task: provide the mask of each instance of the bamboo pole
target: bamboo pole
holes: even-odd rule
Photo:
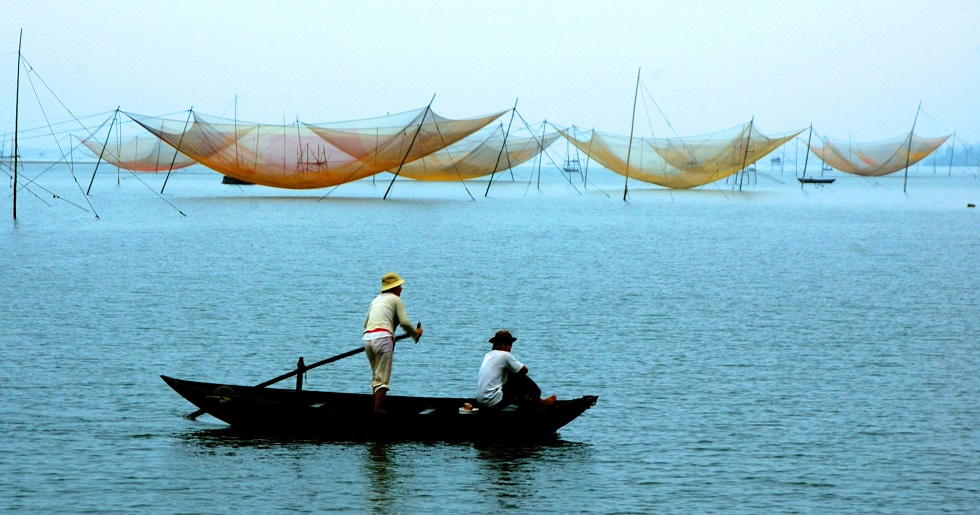
[[[635,122],[635,114],[638,95],[638,91],[640,80],[640,73],[641,69],[638,69],[632,114],[630,136],[628,145],[626,165],[626,169],[624,187],[623,201],[627,201],[628,189],[628,184],[630,163],[632,144]]]
[[[810,144],[812,140],[812,122],[810,126],[810,131],[808,135],[807,148],[807,153],[805,159],[805,166],[804,166],[802,178],[805,180],[806,176],[806,172],[808,161]],[[804,185],[804,181],[801,181],[801,191]],[[826,149],[826,144],[825,147]]]
[[[951,177],[951,172],[953,164],[955,153],[955,144],[956,134],[955,129],[952,136],[951,147],[951,154],[949,166],[948,177]]]
[[[501,157],[506,147],[506,143],[516,111],[517,103],[519,99],[516,99],[508,126],[504,135],[502,145],[497,157],[495,166],[488,181],[487,190],[486,188],[485,197],[487,197],[495,174],[498,169]]]
[[[739,191],[742,191],[742,184],[744,177],[746,173],[745,168],[747,164],[747,157],[751,141],[751,132],[754,122],[754,114],[750,121],[746,143],[745,151],[743,155],[743,165],[739,181]]]
[[[907,152],[906,166],[905,166],[903,186],[903,193],[907,191],[907,184],[908,168],[910,160],[911,154],[911,149],[912,143],[914,136],[914,131],[918,116],[921,109],[921,100],[918,106],[909,137],[909,142]]]
[[[414,136],[393,177],[383,197],[386,200],[389,193],[403,166],[404,165],[417,138],[420,133],[426,117],[431,108],[433,101],[434,103],[435,93],[424,111]]]
[[[188,117],[186,121],[185,120],[185,125],[178,142],[170,167],[166,176],[160,192],[162,194],[168,181],[174,165],[182,143],[183,138],[185,134],[190,120],[193,113],[193,105],[189,111]]]
[[[89,195],[92,185],[93,185],[95,176],[103,159],[104,152],[105,150],[112,132],[112,129],[114,125],[116,120],[119,108],[117,105],[117,109],[113,116],[103,147],[100,151],[95,169],[93,170],[93,174],[90,180],[90,183],[86,191],[86,195]]]
[[[19,39],[17,65],[17,73],[15,103],[15,120],[14,141],[13,150],[14,148],[13,167],[13,219],[17,220],[17,200],[18,178],[18,169],[19,143],[18,139],[19,119],[19,93],[21,60],[22,58],[22,41],[23,29],[21,29]]]

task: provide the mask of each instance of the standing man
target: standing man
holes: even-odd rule
[[[528,368],[511,354],[513,343],[517,340],[509,331],[501,330],[488,340],[492,345],[492,350],[486,354],[479,372],[476,399],[482,406],[494,410],[502,410],[516,401],[519,406],[534,407],[548,407],[557,400],[554,395],[541,400],[541,389],[527,376]]]
[[[396,326],[401,326],[417,343],[423,332],[421,324],[416,328],[407,315],[401,296],[403,280],[396,272],[389,272],[383,275],[381,282],[381,293],[371,302],[364,326],[363,342],[366,354],[372,369],[372,379],[371,383],[374,399],[374,413],[384,413],[384,402],[389,386],[393,355],[395,344],[394,333]]]

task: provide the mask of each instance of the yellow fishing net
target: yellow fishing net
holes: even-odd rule
[[[842,172],[863,176],[882,176],[898,171],[923,159],[932,153],[948,139],[950,135],[933,138],[924,138],[909,132],[909,134],[878,142],[852,142],[822,137],[820,143],[808,143],[809,149],[826,164]]]
[[[687,189],[717,181],[735,173],[760,159],[803,131],[797,131],[771,137],[761,133],[752,122],[726,130],[702,136],[663,138],[633,138],[631,145],[629,136],[618,135],[593,131],[588,139],[573,136],[568,130],[559,129],[560,133],[579,149],[604,167],[620,175],[673,189]]]
[[[504,144],[505,132],[501,125],[491,130],[485,129],[467,138],[436,152],[405,165],[401,169],[400,176],[426,181],[451,181],[472,179],[507,170],[531,160],[555,141],[558,136],[557,132],[548,133],[541,137],[520,137],[508,136]]]

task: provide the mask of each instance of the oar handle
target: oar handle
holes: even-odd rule
[[[359,347],[329,358],[314,363],[302,368],[298,368],[269,380],[255,385],[255,388],[263,388],[318,367],[365,351],[364,347]],[[193,420],[207,412],[203,409],[200,409],[186,416]],[[397,341],[410,337],[408,333],[399,335],[394,338]],[[421,322],[417,325],[421,328]]]

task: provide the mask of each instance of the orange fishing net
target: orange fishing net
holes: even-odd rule
[[[186,120],[167,120],[127,113],[129,117],[172,147],[196,161],[225,175],[255,184],[292,189],[308,189],[332,186],[360,179],[387,170],[394,170],[404,162],[410,162],[437,151],[464,138],[486,126],[503,113],[462,120],[445,119],[426,108],[403,113],[363,120],[325,124],[296,123],[289,125],[260,124],[225,119],[194,113]]]

